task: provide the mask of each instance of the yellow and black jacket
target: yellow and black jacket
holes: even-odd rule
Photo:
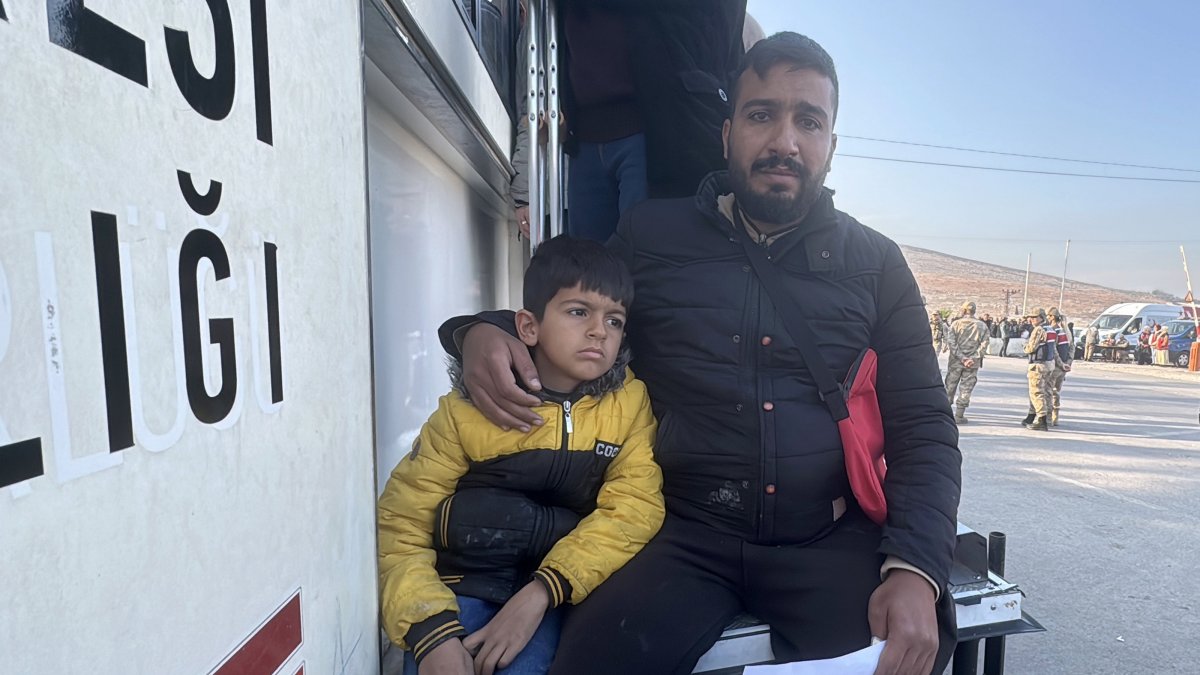
[[[546,585],[554,607],[564,602],[578,603],[644,546],[660,527],[665,511],[661,492],[662,476],[651,451],[657,428],[646,390],[623,366],[617,373],[616,391],[588,395],[577,392],[561,402],[547,402],[535,409],[546,422],[527,433],[499,430],[457,391],[441,397],[438,409],[425,424],[409,455],[396,466],[377,505],[382,616],[385,630],[393,642],[412,651],[418,660],[443,641],[466,634],[458,619],[455,592],[501,603],[532,576]],[[539,557],[521,570],[521,559],[532,551]]]

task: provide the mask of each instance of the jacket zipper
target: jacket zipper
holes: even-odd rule
[[[573,424],[571,414],[571,402],[568,400],[563,402],[564,420],[564,434],[563,438],[564,448],[565,450],[568,435],[573,432]]]
[[[568,400],[562,403],[563,413],[563,428],[560,450],[555,456],[551,473],[554,477],[554,486],[561,486],[567,474],[569,466],[569,459],[568,455],[570,434],[573,433],[573,423],[571,415],[572,403]]]

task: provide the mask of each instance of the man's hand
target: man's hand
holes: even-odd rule
[[[962,359],[962,363],[964,367],[969,368],[973,368],[975,364],[975,359],[968,357]]]
[[[550,604],[549,592],[541,582],[532,581],[510,599],[486,626],[465,638],[463,644],[467,651],[474,654],[474,674],[479,675],[492,675],[496,669],[507,667],[526,646],[540,624]]]
[[[931,675],[939,644],[934,590],[926,579],[915,573],[901,569],[894,569],[871,596],[868,608],[868,621],[873,636],[888,640],[874,675]]]
[[[418,675],[473,675],[474,671],[471,657],[460,639],[455,638],[444,642],[437,646],[424,657],[418,667]]]
[[[528,239],[530,234],[529,219],[529,205],[520,205],[515,210],[515,215],[518,225],[520,233],[526,238]]]
[[[514,369],[530,389],[541,390],[541,385],[527,347],[520,341],[494,325],[481,322],[469,329],[463,340],[462,350],[464,383],[476,408],[488,419],[506,431],[514,427],[528,432],[532,425],[540,425],[544,421],[529,408],[540,403],[539,399],[518,387],[513,374]]]

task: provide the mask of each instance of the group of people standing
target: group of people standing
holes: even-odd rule
[[[1170,365],[1169,352],[1170,335],[1166,326],[1157,322],[1144,326],[1138,335],[1133,353],[1133,361],[1139,365]],[[1084,359],[1090,361],[1099,347],[1120,347],[1127,349],[1125,338],[1120,334],[1113,334],[1101,341],[1098,327],[1094,325],[1088,328],[1084,335]]]
[[[1072,367],[1074,354],[1070,331],[1060,310],[1053,307],[1048,312],[1040,308],[1032,310],[1026,318],[1033,327],[1023,349],[1029,360],[1028,377],[1030,402],[1029,411],[1022,423],[1029,430],[1046,431],[1051,426],[1059,426],[1060,394],[1065,377]]]
[[[994,318],[989,314],[984,313],[978,320],[984,323],[988,336],[1002,340],[998,356],[1009,356],[1008,351],[1009,344],[1012,339],[1028,336],[1033,326],[1026,318],[1008,317]],[[930,327],[935,351],[940,354],[948,351],[949,343],[946,337],[950,329],[950,324],[944,319],[940,313],[935,311],[930,313]]]
[[[1029,411],[1022,425],[1032,430],[1044,431],[1058,425],[1061,389],[1067,373],[1071,370],[1074,354],[1071,332],[1062,313],[1053,307],[1048,311],[1038,308],[1031,311],[1023,319],[1029,324],[1029,334],[1024,346],[1024,354],[1028,357]],[[930,326],[935,350],[948,352],[945,386],[948,398],[954,405],[955,421],[960,425],[969,423],[965,413],[978,380],[978,372],[988,351],[989,338],[994,336],[994,327],[976,317],[976,303],[968,301],[962,305],[959,317],[948,325],[937,312],[930,314]],[[995,321],[995,327],[1005,328],[1009,320]],[[1006,334],[1005,344],[1011,336]]]
[[[1139,336],[1138,343],[1139,355],[1144,354],[1144,360],[1139,359],[1138,363],[1169,366],[1169,347],[1170,337],[1166,326],[1156,322],[1151,326],[1145,327]]]

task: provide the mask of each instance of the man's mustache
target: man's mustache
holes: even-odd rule
[[[809,171],[799,162],[791,157],[785,157],[773,156],[768,158],[755,161],[751,166],[751,172],[755,171],[772,170],[781,168],[796,174],[799,178],[808,179],[810,175]]]

